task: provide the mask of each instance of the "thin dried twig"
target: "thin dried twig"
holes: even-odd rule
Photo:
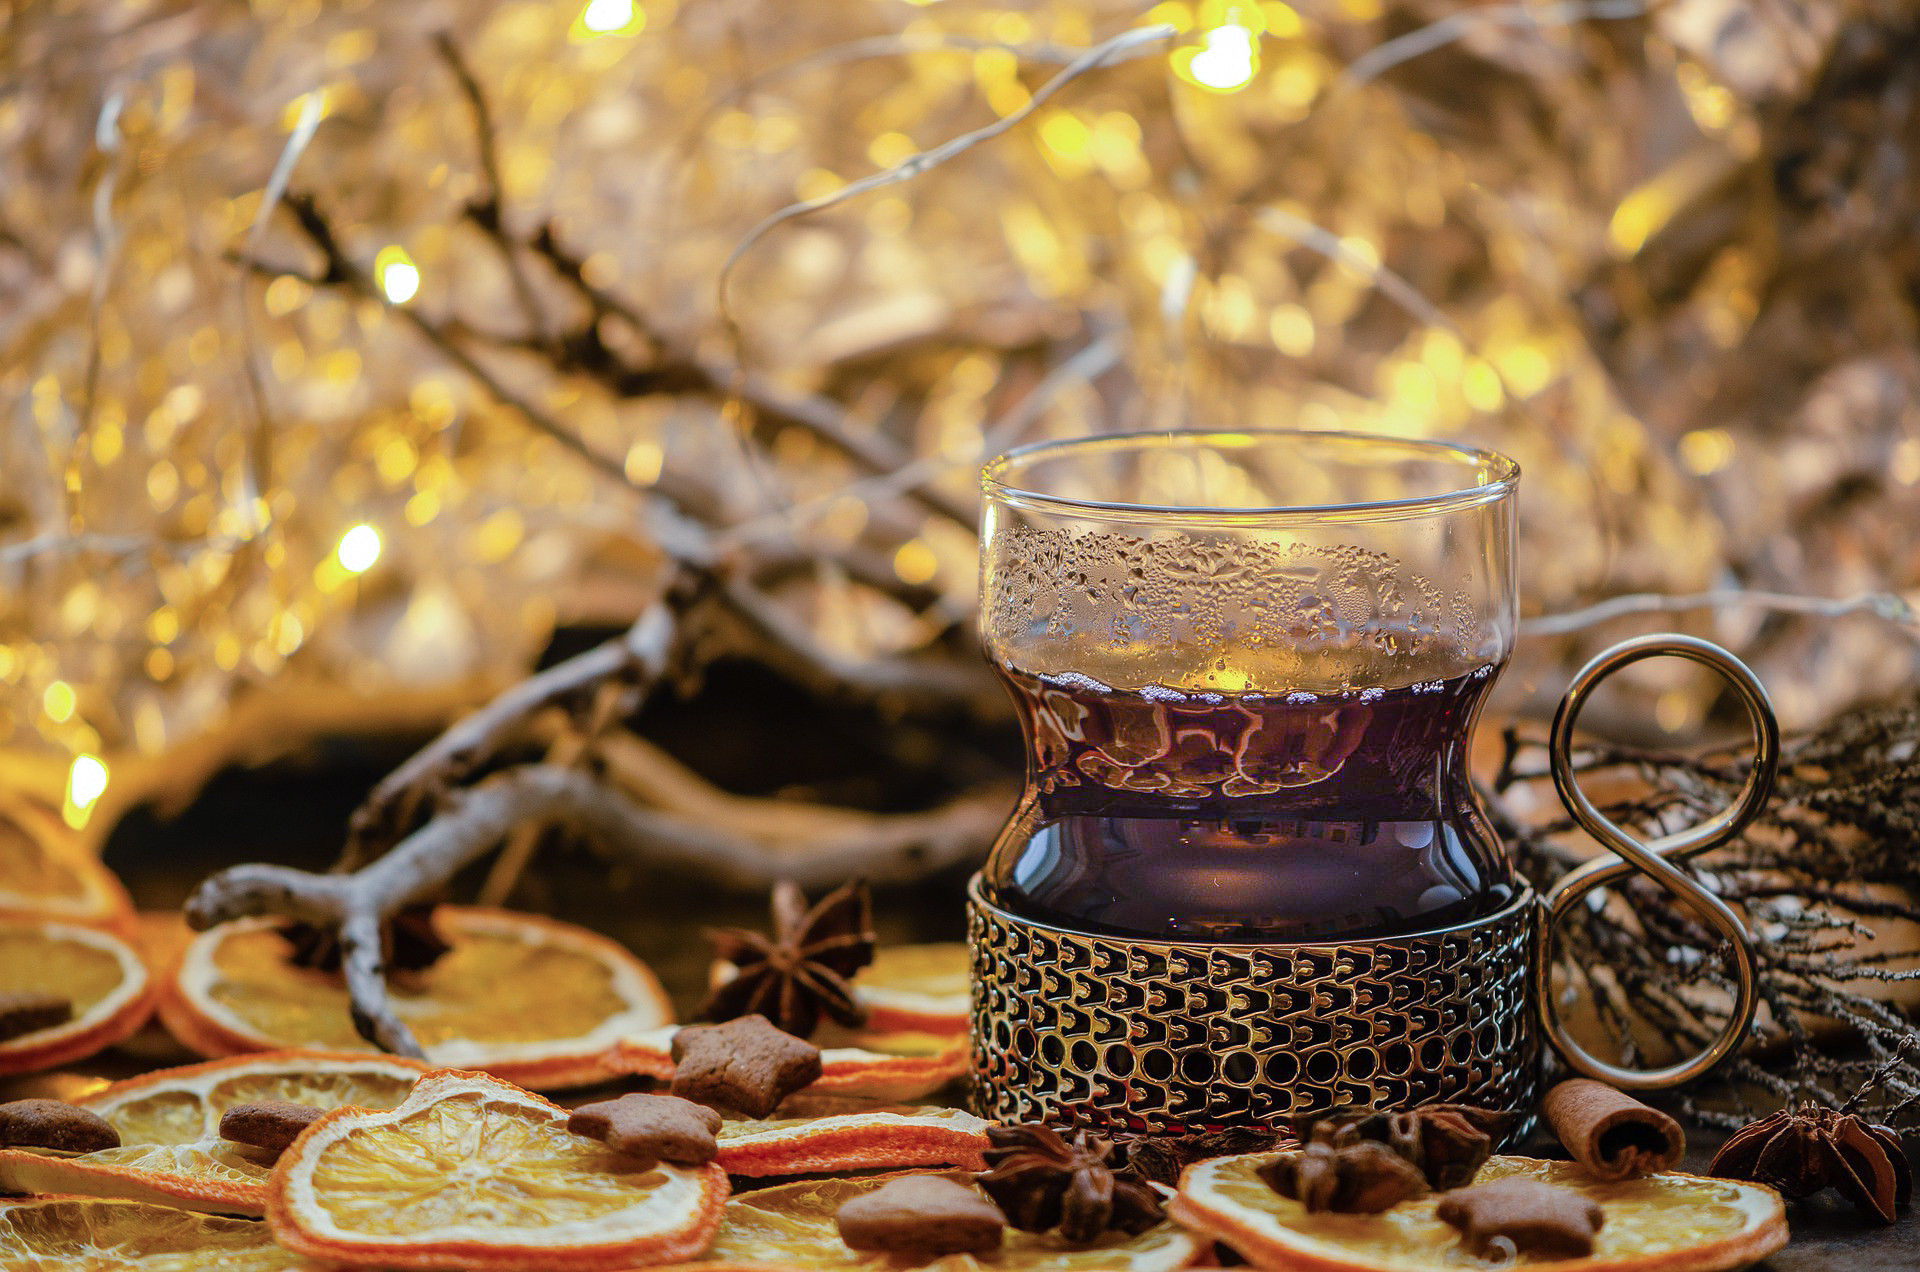
[[[1579,610],[1522,620],[1520,636],[1530,638],[1564,635],[1596,627],[1625,616],[1656,613],[1683,613],[1714,609],[1745,609],[1833,618],[1863,613],[1883,620],[1920,642],[1920,615],[1906,598],[1890,592],[1866,592],[1843,598],[1825,598],[1759,590],[1723,589],[1706,592],[1676,595],[1641,593],[1621,595]]]
[[[730,302],[730,282],[737,263],[766,235],[784,223],[822,211],[878,189],[912,179],[1018,126],[1061,90],[1091,71],[1117,60],[1141,46],[1174,38],[1178,33],[1172,25],[1158,24],[1126,30],[1087,50],[1049,79],[1019,108],[989,124],[907,157],[895,166],[853,182],[829,194],[793,203],[765,217],[733,248],[721,266],[716,282],[717,308],[729,329],[738,331]]]
[[[484,230],[498,251],[523,314],[536,339],[544,343],[550,340],[547,315],[537,299],[522,263],[503,226],[503,185],[497,155],[496,129],[485,92],[467,64],[451,34],[443,31],[434,36],[435,48],[455,78],[473,118],[478,155],[485,184],[484,193],[467,203],[466,215]]]
[[[413,819],[423,799],[444,789],[490,757],[523,728],[534,713],[567,698],[590,691],[616,677],[629,677],[641,686],[652,684],[665,673],[678,636],[678,619],[669,605],[662,601],[647,609],[625,634],[523,680],[441,734],[382,780],[352,817],[348,861],[364,860]]]
[[[1358,87],[1413,59],[1451,44],[1487,26],[1532,31],[1591,20],[1621,20],[1645,15],[1647,8],[1641,0],[1565,0],[1550,5],[1494,4],[1456,12],[1380,44],[1355,59],[1343,73],[1338,86],[1347,89]]]

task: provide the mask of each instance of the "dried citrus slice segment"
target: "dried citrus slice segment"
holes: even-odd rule
[[[328,1109],[348,1105],[384,1110],[398,1105],[428,1066],[405,1058],[364,1054],[291,1051],[233,1058],[159,1071],[113,1084],[75,1102],[103,1116],[120,1135],[120,1146],[79,1155],[29,1149],[0,1150],[0,1191],[124,1198],[221,1213],[256,1216],[263,1214],[270,1158],[221,1139],[218,1130],[221,1114],[234,1105],[263,1100],[283,1100]]]
[[[293,1256],[277,1244],[267,1226],[253,1221],[202,1215],[145,1203],[91,1198],[63,1197],[17,1200],[0,1198],[0,1267],[11,1269],[73,1269],[88,1272],[299,1272],[321,1272],[315,1265]]]
[[[723,1267],[753,1268],[760,1272],[789,1269],[817,1272],[824,1269],[898,1270],[902,1264],[882,1254],[854,1252],[841,1241],[834,1216],[848,1200],[879,1187],[897,1174],[852,1179],[827,1179],[786,1184],[749,1192],[729,1201],[717,1232],[697,1262],[681,1266],[717,1272]],[[1168,1272],[1191,1264],[1202,1249],[1199,1239],[1169,1223],[1132,1238],[1116,1232],[1084,1248],[1068,1245],[1055,1234],[1031,1234],[1008,1229],[1001,1251],[939,1263],[939,1267],[978,1268],[993,1272]]]
[[[26,804],[9,803],[0,809],[0,915],[56,920],[126,930],[132,922],[133,906],[118,878],[50,814]]]
[[[888,1105],[923,1100],[966,1074],[969,1065],[966,1041],[927,1033],[882,1033],[823,1030],[811,1040],[822,1049],[823,1074],[800,1095],[834,1097],[868,1105]],[[635,1035],[622,1042],[620,1064],[626,1074],[665,1079],[675,1071],[670,1048],[677,1027],[667,1027]]]
[[[566,1110],[487,1074],[438,1069],[422,1078],[404,1102],[390,1112],[338,1109],[313,1123],[281,1157],[270,1182],[267,1218],[283,1246],[310,1257],[389,1267],[469,1269],[473,1272],[626,1267],[687,1258],[704,1248],[718,1221],[729,1189],[725,1172],[715,1165],[693,1168],[648,1164],[615,1153],[601,1142],[568,1132]]]
[[[422,973],[396,974],[390,986],[396,1011],[413,1030],[432,1062],[487,1070],[522,1086],[549,1090],[588,1084],[630,1072],[619,1056],[621,1039],[671,1021],[671,1005],[651,971],[620,944],[584,929],[540,917],[491,909],[443,906],[434,911],[437,928],[452,949]],[[161,1002],[161,1017],[175,1034],[201,1054],[215,1056],[289,1047],[372,1050],[351,1024],[348,994],[340,977],[291,964],[288,945],[271,920],[240,920],[205,931],[189,945]]]
[[[1601,1204],[1606,1218],[1590,1258],[1548,1261],[1523,1260],[1523,1266],[1566,1272],[1711,1272],[1747,1266],[1785,1245],[1788,1235],[1782,1200],[1771,1188],[1670,1172],[1617,1183],[1598,1182],[1578,1164],[1496,1156],[1479,1172],[1477,1184],[1520,1174],[1575,1189]],[[1256,1266],[1293,1272],[1428,1272],[1431,1268],[1474,1262],[1459,1251],[1459,1232],[1435,1217],[1436,1196],[1401,1203],[1379,1215],[1309,1214],[1298,1202],[1281,1197],[1256,1176],[1255,1168],[1273,1154],[1250,1154],[1202,1162],[1186,1170],[1170,1213],[1183,1225],[1230,1246]]]
[[[870,1009],[868,1028],[877,1031],[905,1031],[938,1034],[966,1034],[970,1018],[969,953],[966,944],[955,942],[882,947],[876,951],[873,962],[857,974],[852,984],[857,997]]]
[[[0,919],[0,993],[49,993],[71,1003],[71,1018],[65,1022],[0,1040],[0,1075],[45,1069],[93,1054],[137,1031],[153,1008],[150,976],[135,949],[117,935],[104,929],[42,920]]]
[[[965,1075],[968,1070],[967,1042],[936,1034],[862,1032],[851,1039],[856,1045],[822,1047],[823,1075],[805,1090],[810,1094],[833,1094],[858,1097],[883,1102],[900,1102],[923,1099]]]
[[[983,1170],[987,1122],[956,1108],[924,1108],[854,1113],[812,1118],[726,1122],[718,1134],[718,1162],[732,1175],[753,1177],[846,1171],[896,1170],[906,1167],[952,1166]]]

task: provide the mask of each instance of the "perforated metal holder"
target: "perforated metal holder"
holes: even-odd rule
[[[1172,1134],[1281,1123],[1289,1118],[1342,1105],[1390,1108],[1452,1100],[1516,1113],[1515,1138],[1531,1126],[1540,1080],[1541,1034],[1534,1004],[1540,905],[1530,889],[1493,915],[1444,929],[1378,940],[1265,944],[1192,944],[1142,940],[1065,930],[1025,920],[985,901],[977,876],[970,887],[969,930],[973,969],[972,1058],[976,1110],[989,1119]]]

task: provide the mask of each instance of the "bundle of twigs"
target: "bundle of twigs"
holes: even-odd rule
[[[1745,918],[1755,940],[1763,1010],[1750,1048],[1715,1075],[1716,1090],[1690,1094],[1687,1111],[1703,1121],[1737,1126],[1755,1098],[1837,1106],[1885,1066],[1877,1092],[1880,1120],[1892,1120],[1920,1102],[1920,1064],[1912,1054],[1907,985],[1920,977],[1920,701],[1919,697],[1848,712],[1787,746],[1774,799],[1742,839],[1699,860],[1697,873]],[[1558,971],[1589,995],[1596,1014],[1631,1061],[1657,1036],[1697,1050],[1712,1040],[1724,1025],[1733,990],[1714,936],[1664,890],[1649,882],[1617,888],[1601,904],[1573,914],[1558,935]],[[1727,754],[1684,755],[1632,748],[1595,746],[1577,757],[1583,783],[1616,781],[1632,791],[1604,804],[1608,817],[1649,837],[1695,824],[1730,802],[1746,777],[1744,762]],[[1523,868],[1538,886],[1549,883],[1577,859],[1565,818],[1525,824],[1510,816],[1504,828]],[[1506,759],[1490,793],[1496,809],[1508,807],[1517,788],[1545,782],[1545,741],[1508,729]]]

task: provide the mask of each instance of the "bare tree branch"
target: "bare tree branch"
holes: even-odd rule
[[[649,607],[625,634],[523,680],[444,732],[382,780],[352,817],[348,860],[362,860],[371,848],[410,822],[422,799],[446,788],[493,754],[527,724],[534,712],[620,676],[631,676],[644,687],[664,674],[678,637],[679,620],[664,601]]]
[[[575,768],[536,764],[507,769],[449,797],[443,810],[381,857],[351,874],[317,874],[270,865],[242,865],[214,874],[198,887],[185,904],[186,919],[197,931],[238,918],[272,914],[337,929],[356,1026],[365,1037],[391,1052],[420,1057],[419,1041],[391,1007],[381,949],[381,926],[407,905],[432,897],[446,882],[521,825],[537,823],[571,827],[604,849],[648,863],[680,865],[731,881],[759,884],[786,877],[808,887],[857,875],[878,879],[910,878],[980,853],[1004,819],[1013,792],[1001,787],[968,794],[921,814],[867,814],[846,810],[804,810],[831,827],[830,837],[800,839],[744,827],[737,807],[731,817],[682,815],[644,807],[601,779]],[[728,801],[750,810],[791,817],[796,809],[767,809],[777,801]],[[630,775],[645,765],[628,751],[622,761]]]

